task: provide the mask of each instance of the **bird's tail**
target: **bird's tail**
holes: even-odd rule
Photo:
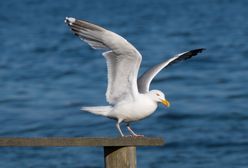
[[[81,109],[82,111],[86,111],[97,115],[108,116],[108,115],[112,109],[112,106],[94,106],[90,107],[82,107]]]

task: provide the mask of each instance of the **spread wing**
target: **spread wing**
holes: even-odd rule
[[[204,50],[203,48],[199,48],[201,49],[197,49],[193,50],[178,54],[168,60],[156,65],[147,71],[140,77],[139,76],[138,83],[138,88],[140,93],[145,93],[149,92],[149,90],[150,84],[153,79],[162,69],[180,61],[188,59],[196,55]]]
[[[125,98],[134,99],[138,93],[137,82],[137,78],[138,72],[142,58],[141,54],[137,51],[135,47],[130,44],[127,40],[115,33],[107,30],[101,27],[85,21],[74,19],[76,18],[66,18],[65,21],[71,29],[74,34],[78,36],[87,43],[94,49],[103,49],[107,52],[102,53],[106,59],[108,72],[108,85],[106,95],[107,100],[110,104],[114,104],[119,101]]]

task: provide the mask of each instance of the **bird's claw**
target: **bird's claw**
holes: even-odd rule
[[[144,135],[139,135],[135,134],[137,135],[126,135],[123,137],[144,137]]]
[[[135,137],[144,137],[144,135],[132,135]]]

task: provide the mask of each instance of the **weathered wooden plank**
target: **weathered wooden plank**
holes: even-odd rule
[[[136,168],[136,147],[130,146],[128,147],[104,147],[104,158],[105,168]]]
[[[58,146],[62,147],[77,146],[126,146],[160,146],[164,144],[165,143],[163,139],[161,138],[139,137],[124,137],[110,138],[106,137],[98,138],[93,138],[77,137],[73,138],[57,137],[35,138],[9,138],[3,137],[1,138],[0,139],[0,147],[22,147],[20,146],[27,147],[45,147]]]

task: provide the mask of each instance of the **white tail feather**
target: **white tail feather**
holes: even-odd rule
[[[110,106],[95,106],[91,107],[82,107],[80,110],[89,112],[97,115],[108,116],[108,115],[112,109],[112,107]]]

